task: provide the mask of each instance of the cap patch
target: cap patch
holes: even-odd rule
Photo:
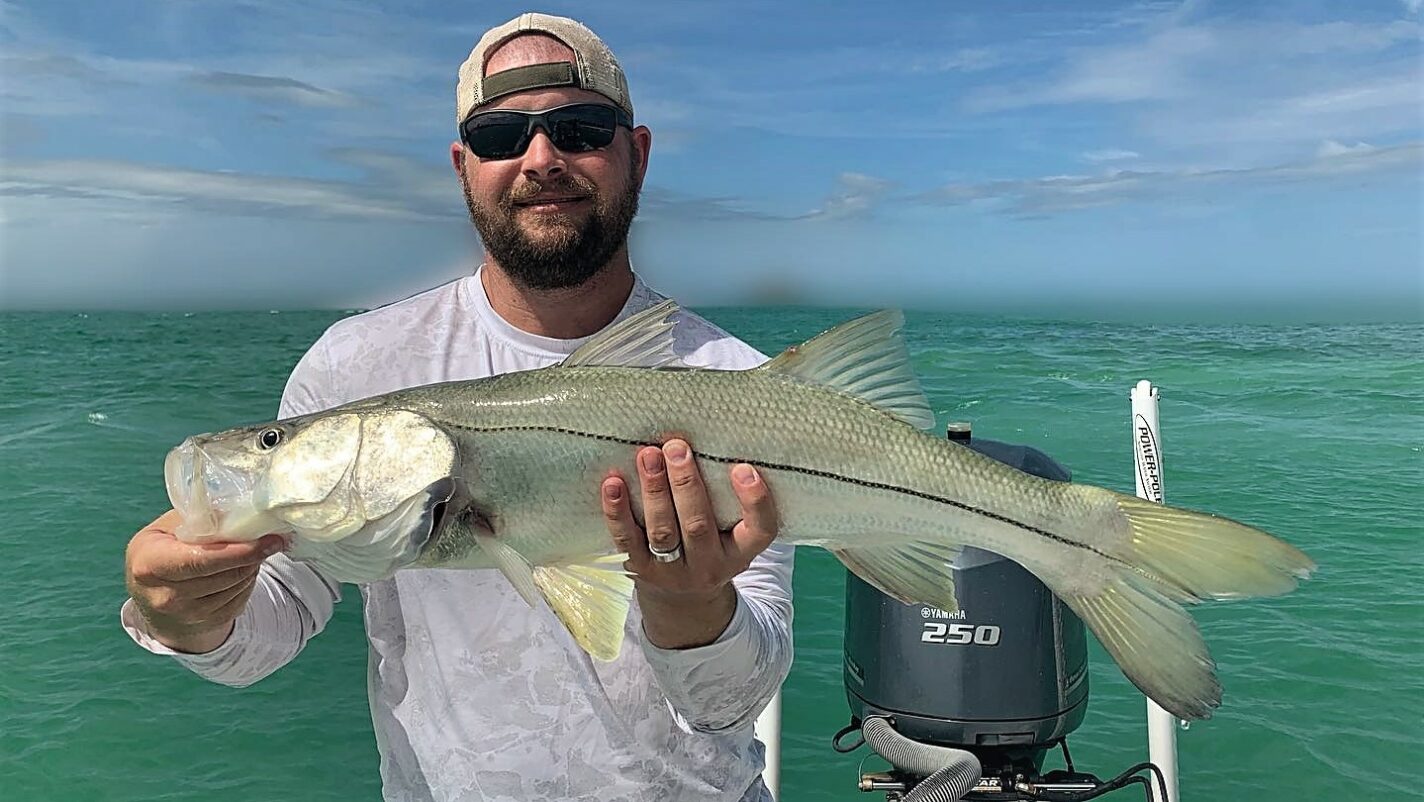
[[[488,102],[498,97],[526,90],[552,87],[579,86],[573,66],[570,62],[556,62],[554,63],[528,65],[505,70],[486,76],[484,80],[484,101]]]

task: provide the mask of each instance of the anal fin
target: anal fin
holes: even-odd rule
[[[884,593],[906,604],[926,604],[951,613],[959,610],[949,565],[959,556],[961,548],[957,545],[917,541],[889,547],[832,548],[831,552],[853,573]]]

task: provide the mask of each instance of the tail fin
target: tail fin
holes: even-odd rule
[[[1215,667],[1196,624],[1179,603],[1279,595],[1294,589],[1316,566],[1305,554],[1268,534],[1228,519],[1179,509],[1096,488],[1082,489],[1108,495],[1126,521],[1131,534],[1128,545],[1111,551],[1116,561],[1108,563],[1111,576],[1094,594],[1061,594],[1062,599],[1079,614],[1135,685],[1165,709],[1183,719],[1207,718],[1221,701],[1221,689],[1214,672]]]
[[[1221,688],[1215,674],[1215,665],[1193,619],[1179,606],[1155,590],[1143,587],[1128,575],[1116,577],[1095,595],[1066,594],[1061,597],[1084,621],[1134,685],[1163,708],[1185,720],[1208,718],[1221,701]]]
[[[1290,592],[1317,567],[1312,560],[1296,548],[1264,532],[1231,519],[1162,505],[1124,494],[1114,494],[1118,509],[1126,518],[1132,534],[1133,563],[1153,574],[1154,578],[1187,594],[1191,600],[1224,599],[1275,596]]]

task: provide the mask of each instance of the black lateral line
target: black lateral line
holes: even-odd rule
[[[948,505],[967,512],[1014,526],[1068,546],[1084,549],[1113,562],[1129,566],[1135,571],[1140,570],[1123,560],[1105,553],[1092,546],[956,500],[893,485],[845,476],[830,472],[799,466],[766,462],[750,459],[726,457],[695,451],[697,457],[725,464],[745,463],[761,468],[799,473],[874,489],[898,493]],[[448,423],[455,428],[474,432],[493,433],[527,431],[563,434],[634,446],[662,446],[660,442],[631,439],[552,426],[520,426],[482,427]]]

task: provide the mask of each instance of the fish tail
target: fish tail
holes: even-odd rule
[[[1221,690],[1208,649],[1193,619],[1180,605],[1212,599],[1233,599],[1280,595],[1290,591],[1316,567],[1301,551],[1259,530],[1222,517],[1170,507],[1112,491],[1079,486],[1118,515],[1129,536],[1114,548],[1104,548],[1104,569],[1098,583],[1067,582],[1059,596],[1084,620],[1131,681],[1164,709],[1183,719],[1207,718],[1220,703]],[[1094,585],[1093,591],[1081,591],[1085,585]]]
[[[1128,495],[1102,490],[1098,492],[1109,494],[1131,530],[1133,562],[1160,581],[1189,595],[1194,601],[1276,596],[1295,590],[1299,581],[1308,578],[1316,566],[1308,556],[1289,544],[1262,531],[1224,517],[1167,506]]]

